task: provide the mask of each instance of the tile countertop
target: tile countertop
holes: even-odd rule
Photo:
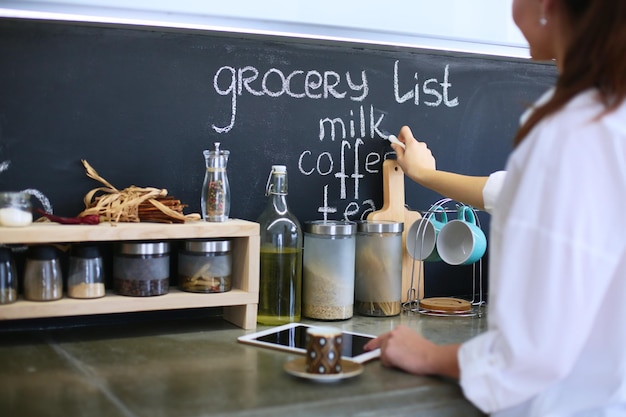
[[[368,362],[360,376],[329,383],[321,383],[292,377],[283,370],[284,363],[298,356],[284,352],[237,343],[237,337],[253,331],[240,329],[218,317],[197,315],[174,319],[166,313],[154,320],[127,320],[122,316],[114,323],[84,326],[69,326],[39,330],[19,329],[0,332],[0,416],[91,416],[155,417],[164,416],[186,417],[211,415],[234,416],[449,416],[483,416],[464,398],[456,381],[433,377],[416,377],[397,370],[383,367],[378,360]],[[373,318],[358,316],[346,321],[332,322],[333,326],[360,333],[379,334],[401,324],[414,328],[436,343],[461,342],[483,331],[486,326],[486,318],[432,317],[404,311],[400,316],[389,318]],[[257,331],[268,327],[259,325]]]

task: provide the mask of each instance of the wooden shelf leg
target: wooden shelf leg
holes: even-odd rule
[[[246,305],[228,306],[224,306],[223,311],[224,319],[244,329],[255,329],[256,325],[258,304],[244,304]]]

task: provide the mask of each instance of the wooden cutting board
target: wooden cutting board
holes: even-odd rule
[[[406,249],[406,239],[407,233],[411,225],[416,221],[420,220],[421,216],[419,212],[410,210],[405,207],[404,172],[395,160],[387,159],[383,162],[383,205],[380,210],[373,212],[368,215],[368,220],[384,220],[404,223],[404,230],[402,236],[402,302],[409,301],[408,292],[411,287],[411,275],[414,274],[414,278],[413,287],[416,293],[411,297],[414,298],[419,294],[421,299],[424,294],[423,283],[424,285],[423,266],[422,261],[416,261],[411,257]]]

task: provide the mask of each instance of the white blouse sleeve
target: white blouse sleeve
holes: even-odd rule
[[[488,179],[483,189],[483,193],[484,207],[485,211],[491,214],[496,201],[506,177],[506,171],[498,171],[491,174]]]

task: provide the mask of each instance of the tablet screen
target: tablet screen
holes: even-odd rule
[[[271,329],[240,337],[239,341],[256,345],[275,348],[300,353],[306,353],[306,334],[307,328],[312,326],[296,323],[276,327]],[[378,357],[379,351],[365,351],[364,347],[367,342],[375,338],[375,336],[351,332],[343,331],[342,357],[353,360],[357,362],[363,362]]]

